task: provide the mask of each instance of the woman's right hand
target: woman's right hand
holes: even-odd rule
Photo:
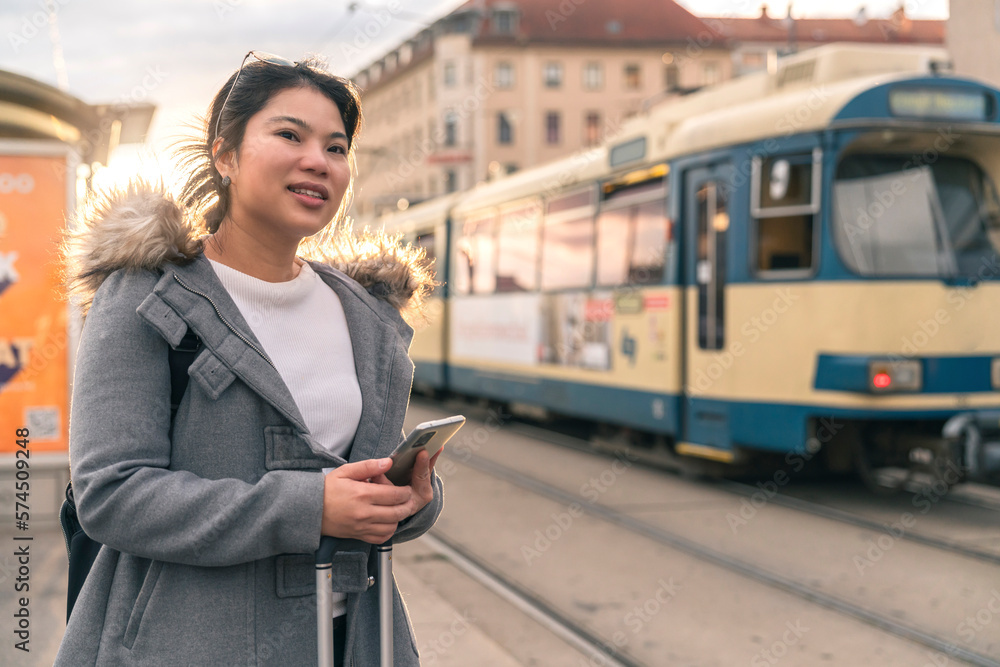
[[[395,532],[398,523],[413,513],[415,503],[410,486],[394,486],[383,474],[391,467],[392,459],[384,458],[345,464],[327,474],[325,478],[323,513],[321,529],[322,535],[361,540],[373,544],[381,544],[389,540]]]

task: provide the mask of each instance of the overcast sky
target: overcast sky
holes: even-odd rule
[[[57,8],[56,20],[70,93],[90,103],[146,99],[158,105],[150,137],[158,147],[205,111],[209,101],[248,50],[255,49],[280,54],[293,59],[311,51],[325,55],[332,70],[349,76],[430,22],[462,4],[462,0],[398,0],[398,11],[388,12],[389,0],[369,0],[350,12],[346,0],[139,0],[51,0]],[[44,10],[48,0],[0,0],[0,67],[58,85],[51,25]],[[854,16],[863,5],[869,18],[885,18],[900,6],[901,0],[794,0],[793,17]],[[680,0],[681,4],[700,16],[753,16],[760,13],[761,0]],[[947,0],[903,0],[909,17],[947,19]],[[767,0],[771,16],[785,16],[789,0]],[[368,41],[363,32],[376,35]]]

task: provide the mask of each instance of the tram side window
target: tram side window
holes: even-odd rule
[[[663,281],[669,230],[669,222],[665,215],[663,202],[658,200],[639,204],[602,211],[598,219],[598,231],[597,280],[599,285],[607,286],[625,284],[656,284]]]
[[[621,208],[612,210],[602,211],[598,219],[597,268],[597,281],[599,285],[607,286],[625,284],[627,276],[631,212],[629,208]]]
[[[541,287],[545,290],[553,290],[590,287],[594,261],[594,236],[592,192],[588,190],[549,201],[543,228],[543,237],[541,271]]]
[[[754,212],[756,228],[756,267],[758,272],[807,271],[814,267],[813,247],[815,214],[818,207],[817,193],[813,192],[814,169],[818,169],[818,158],[810,154],[767,158],[756,162],[754,171],[757,200]]]
[[[496,291],[501,292],[531,291],[537,287],[537,262],[539,249],[538,231],[541,208],[539,203],[533,203],[502,212],[498,242],[498,253],[496,283]]]
[[[662,282],[664,275],[664,268],[669,230],[669,226],[662,201],[653,201],[634,207],[633,216],[634,231],[633,236],[633,246],[629,266],[629,282],[633,284],[657,284]]]
[[[456,294],[481,294],[494,292],[496,287],[495,251],[494,228],[494,216],[480,216],[468,220],[463,224],[461,237],[455,245],[455,268],[453,276],[454,287]]]

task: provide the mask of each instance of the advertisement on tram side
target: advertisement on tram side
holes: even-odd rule
[[[68,448],[69,371],[67,306],[62,295],[58,249],[69,200],[66,153],[40,154],[36,151],[23,154],[0,150],[0,426],[5,437],[0,438],[0,455],[13,453],[16,448],[14,434],[16,429],[29,428],[32,452],[66,452]]]

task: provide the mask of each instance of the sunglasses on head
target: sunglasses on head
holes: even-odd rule
[[[250,51],[244,58],[237,73],[236,77],[219,112],[217,119],[216,129],[216,133],[213,141],[219,137],[219,132],[221,125],[221,120],[228,101],[236,87],[242,70],[251,56],[262,62],[276,65],[292,67],[296,66],[298,63],[270,53],[258,51]]]

